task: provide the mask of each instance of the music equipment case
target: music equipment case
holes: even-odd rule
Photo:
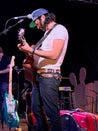
[[[60,112],[62,125],[62,131],[98,131],[98,115],[92,113],[86,112],[77,112],[76,110],[72,111],[65,110],[61,110]]]

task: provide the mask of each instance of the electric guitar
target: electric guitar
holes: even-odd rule
[[[34,62],[33,55],[28,53],[25,53],[26,57],[26,58],[23,63],[24,71],[25,75],[25,79],[28,81],[33,82],[35,78],[34,76],[35,76],[36,69],[34,67]],[[24,38],[25,30],[26,29],[21,28],[18,33],[18,39],[21,43],[21,45],[25,45],[24,44],[26,41],[25,36]],[[32,49],[34,46],[35,45],[31,45]]]
[[[14,62],[15,56],[12,56],[10,65],[9,78],[9,93],[7,93],[9,94],[5,93],[5,100],[4,115],[4,119],[6,124],[10,127],[17,127],[19,124],[19,119],[17,111],[18,105],[18,101],[16,100],[14,100],[14,98],[12,94],[12,67],[14,66]]]

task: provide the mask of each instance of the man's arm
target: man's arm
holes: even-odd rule
[[[65,40],[59,39],[55,39],[53,42],[53,46],[51,51],[35,50],[34,54],[39,56],[42,57],[49,59],[57,59],[61,52],[64,46],[64,44]],[[31,47],[29,46],[27,42],[26,42],[24,46],[21,46],[21,44],[18,44],[18,48],[22,51],[32,53],[33,51]]]
[[[3,74],[8,73],[10,68],[9,69],[10,65],[11,64],[9,64],[6,69],[0,70],[0,74]]]
[[[33,53],[39,56],[44,57],[48,59],[55,59],[53,60],[57,59],[61,52],[64,46],[64,43],[65,41],[61,39],[55,39],[53,42],[52,50],[48,51],[39,50],[35,50],[35,53]]]

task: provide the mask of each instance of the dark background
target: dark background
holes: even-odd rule
[[[69,35],[69,42],[67,51],[62,67],[62,76],[64,77],[68,77],[69,73],[73,72],[77,75],[77,81],[79,76],[79,71],[81,67],[85,67],[87,71],[86,83],[92,82],[96,80],[98,80],[98,17],[98,6],[97,4],[81,2],[77,1],[64,1],[66,0],[58,1],[50,1],[52,0],[46,1],[29,1],[31,0],[25,1],[14,0],[12,1],[7,1],[3,0],[0,4],[0,32],[2,32],[3,31],[5,27],[5,23],[11,18],[17,16],[21,16],[30,14],[32,11],[38,8],[45,8],[49,10],[50,12],[54,12],[55,13],[57,18],[57,22],[63,24],[68,29]],[[29,24],[32,20],[26,19],[20,24],[19,24],[11,29],[5,34],[0,35],[0,44],[3,48],[6,54],[7,54],[11,57],[13,55],[15,55],[16,59],[15,60],[15,65],[19,67],[19,69],[22,68],[23,59],[25,58],[25,54],[24,53],[19,51],[17,47],[18,42],[18,36],[17,38],[19,28],[25,28],[25,37],[27,41],[30,45],[35,44],[40,39],[43,34],[43,32],[36,29],[37,28],[31,29],[29,28]],[[17,20],[10,20],[7,25],[7,27],[11,26],[17,22]],[[22,77],[19,78],[21,82],[25,80]],[[13,79],[16,80],[17,74],[16,74]],[[23,73],[19,74],[21,75],[22,74],[23,75]]]

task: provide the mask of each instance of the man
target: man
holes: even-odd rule
[[[41,46],[37,48],[33,47],[33,48],[29,46],[29,44],[25,41],[23,41],[23,44],[18,44],[18,48],[22,51],[26,52],[33,55],[34,63],[35,68],[36,66],[37,71],[35,80],[33,85],[32,92],[32,110],[36,118],[37,124],[37,130],[40,131],[46,131],[48,130],[46,125],[43,113],[43,111],[42,107],[44,107],[44,109],[45,113],[48,118],[50,123],[51,131],[61,131],[61,125],[60,114],[58,104],[58,91],[61,77],[61,73],[60,69],[65,55],[66,53],[68,42],[68,32],[66,28],[63,25],[55,23],[56,19],[56,18],[54,14],[46,10],[46,9],[41,8],[32,12],[32,20],[33,20],[30,25],[30,27],[38,26],[36,27],[39,29],[45,31],[44,37],[47,33],[47,32],[51,30],[51,31],[46,38],[42,41],[42,45]]]
[[[1,46],[0,49],[0,117],[2,113],[2,106],[4,98],[5,91],[6,93],[8,90],[9,75],[10,59],[7,55],[5,55],[3,50]]]

